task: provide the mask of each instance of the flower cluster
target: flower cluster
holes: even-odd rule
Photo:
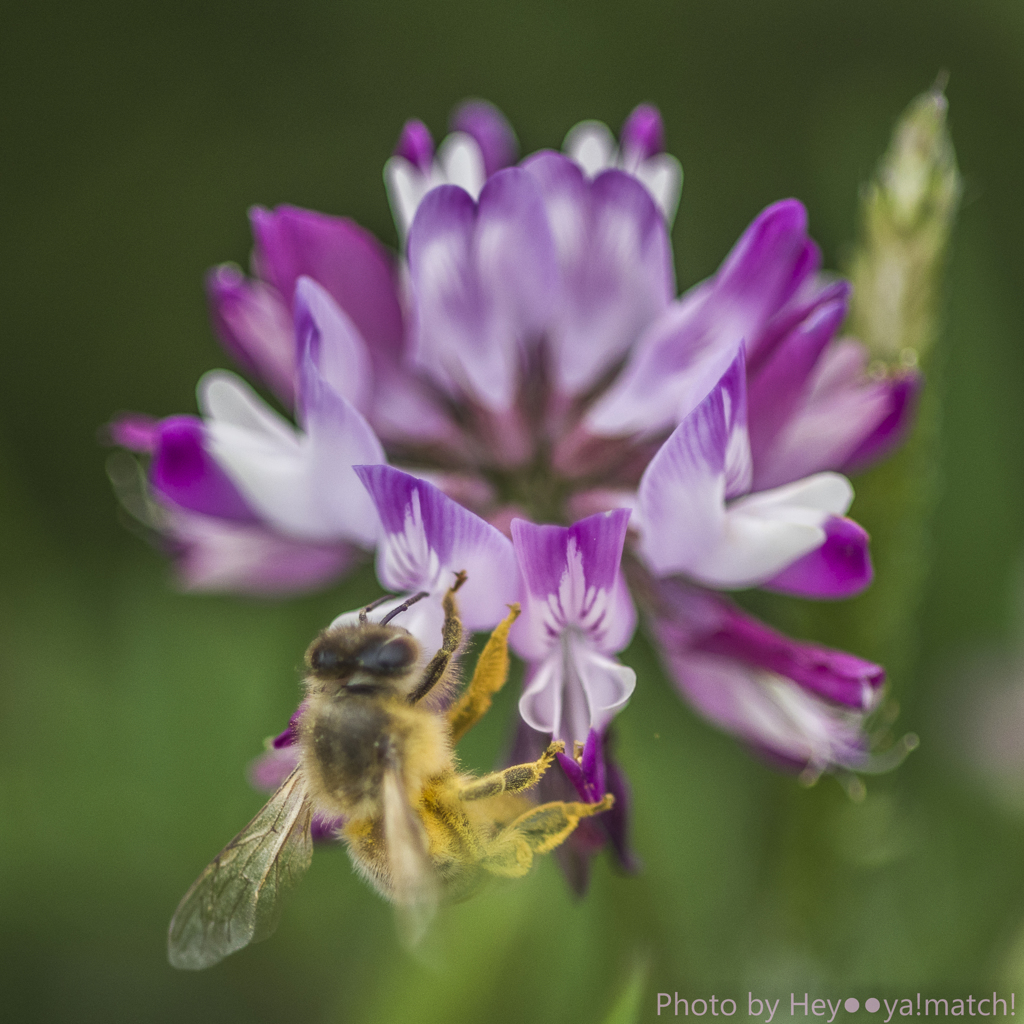
[[[598,799],[615,766],[606,762],[604,735],[637,683],[617,657],[633,636],[640,604],[671,680],[699,713],[785,764],[813,772],[870,765],[863,720],[879,701],[883,670],[849,655],[789,640],[744,613],[717,592],[758,586],[817,599],[858,593],[872,579],[867,535],[845,515],[854,495],[845,476],[887,453],[903,435],[919,382],[913,371],[885,378],[868,374],[863,346],[838,334],[848,309],[848,283],[822,273],[801,203],[784,199],[759,214],[712,277],[677,297],[669,232],[683,178],[677,161],[663,152],[661,116],[647,105],[632,112],[617,142],[605,126],[590,121],[571,130],[563,152],[541,151],[517,162],[517,141],[504,117],[488,104],[473,101],[455,111],[452,132],[437,149],[422,122],[408,122],[384,173],[403,248],[397,258],[350,220],[285,206],[253,210],[253,276],[227,264],[210,272],[208,288],[214,326],[229,353],[291,413],[283,417],[237,374],[214,370],[199,381],[199,416],[125,417],[112,427],[118,443],[149,456],[147,514],[174,550],[186,588],[282,593],[321,587],[345,573],[359,552],[375,551],[379,582],[399,595],[428,591],[402,621],[430,647],[440,635],[440,597],[458,569],[469,574],[459,599],[469,628],[490,629],[513,599],[524,605],[510,640],[528,668],[520,709],[525,728],[581,745],[580,761],[564,760],[567,775],[582,799]],[[613,842],[625,850],[622,818]]]

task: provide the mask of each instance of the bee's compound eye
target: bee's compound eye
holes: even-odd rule
[[[337,674],[344,664],[344,660],[335,646],[326,642],[322,642],[314,647],[310,654],[310,666],[316,672],[326,674]]]
[[[417,657],[417,650],[409,638],[398,636],[384,641],[371,643],[359,653],[356,660],[360,666],[368,672],[386,675],[405,671],[413,665]]]

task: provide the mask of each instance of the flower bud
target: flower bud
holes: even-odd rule
[[[861,238],[849,272],[854,286],[850,328],[888,369],[913,366],[926,354],[935,337],[938,278],[962,189],[955,155],[946,124],[947,100],[939,85],[913,101],[896,125],[890,147],[881,160],[875,179],[865,188],[862,204]]]

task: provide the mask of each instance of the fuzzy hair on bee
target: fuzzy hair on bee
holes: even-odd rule
[[[468,898],[488,876],[519,877],[528,873],[535,855],[549,852],[565,841],[581,820],[611,808],[612,794],[595,803],[556,801],[535,806],[523,794],[538,783],[565,744],[552,742],[537,761],[478,776],[460,770],[455,753],[456,742],[484,715],[509,674],[508,633],[520,610],[516,604],[492,633],[478,659],[471,681],[453,701],[463,634],[455,594],[467,577],[461,572],[443,598],[444,616],[440,648],[425,664],[420,642],[392,620],[427,594],[417,594],[376,622],[368,617],[379,601],[360,612],[357,623],[324,629],[306,652],[305,696],[297,721],[299,764],[247,827],[211,862],[183,898],[171,922],[167,947],[173,967],[201,970],[273,932],[283,899],[309,866],[312,856],[311,826],[314,813],[344,820],[338,832],[358,873],[396,906],[401,934],[411,944],[420,940],[440,902]]]

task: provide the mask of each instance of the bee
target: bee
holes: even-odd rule
[[[375,623],[367,615],[379,602],[361,611],[357,623],[324,630],[306,652],[305,696],[297,722],[299,764],[255,817],[206,868],[180,902],[169,928],[169,960],[178,969],[203,969],[274,931],[283,897],[297,883],[312,859],[311,823],[315,813],[345,819],[339,831],[357,871],[396,907],[405,937],[413,944],[422,936],[439,902],[467,898],[487,876],[519,877],[528,873],[535,855],[549,852],[567,839],[581,819],[611,808],[612,794],[595,803],[559,801],[535,805],[522,795],[539,781],[565,744],[552,742],[538,760],[477,777],[459,770],[453,746],[484,715],[508,674],[507,636],[520,608],[515,604],[487,641],[469,684],[455,702],[448,700],[463,636],[455,594],[467,576],[460,572],[443,599],[442,645],[422,671],[420,643],[392,619],[427,594],[417,594]]]

